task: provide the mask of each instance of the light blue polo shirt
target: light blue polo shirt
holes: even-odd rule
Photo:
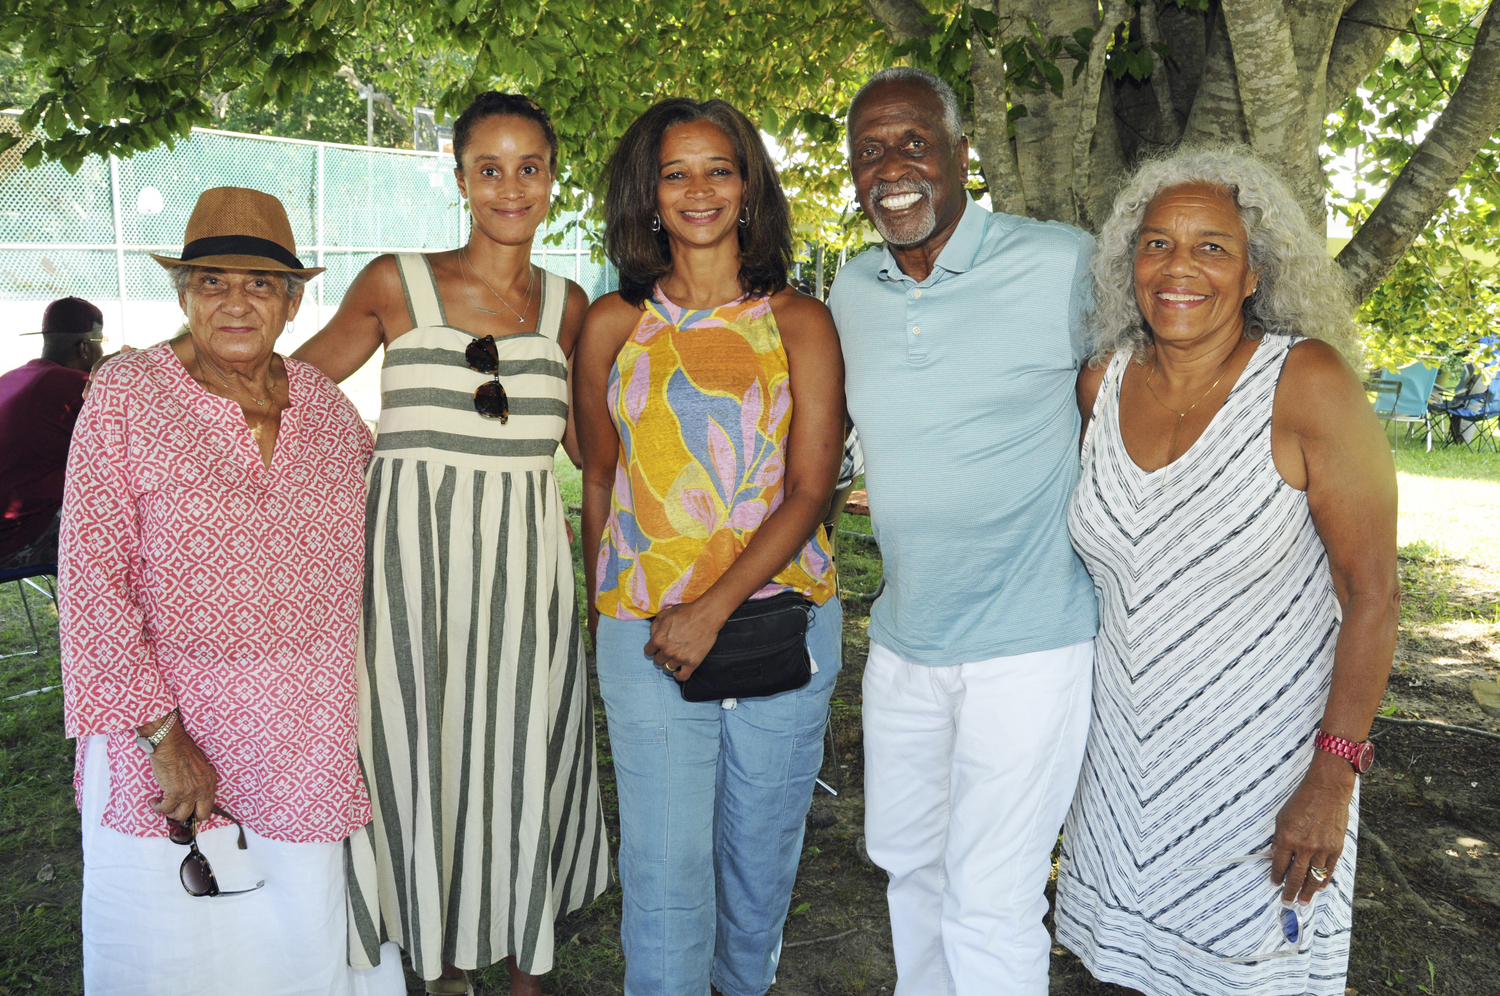
[[[971,200],[927,280],[917,282],[902,272],[888,249],[868,250],[844,266],[828,298],[845,356],[848,406],[863,445],[872,522],[884,561],[885,590],[872,609],[869,638],[910,661],[926,665],[952,665],[1064,647],[1094,637],[1098,625],[1093,584],[1069,542],[1066,510],[1079,473],[1079,418],[1075,397],[1076,374],[1085,354],[1080,320],[1090,296],[1091,235],[1068,225],[988,212]]]

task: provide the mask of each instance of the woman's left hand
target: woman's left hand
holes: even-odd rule
[[[686,681],[712,648],[727,617],[701,600],[665,608],[652,620],[650,637],[643,651],[681,683]]]
[[[1312,766],[1295,792],[1278,813],[1272,855],[1272,881],[1283,886],[1282,898],[1287,901],[1309,902],[1316,893],[1329,885],[1344,846],[1348,822],[1349,805],[1355,782],[1354,770],[1345,759],[1317,750]],[[1321,881],[1308,871],[1310,867],[1324,869],[1327,875]]]

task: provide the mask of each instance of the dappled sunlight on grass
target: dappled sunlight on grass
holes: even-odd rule
[[[1500,577],[1500,455],[1475,453],[1456,447],[1425,452],[1419,442],[1409,444],[1404,439],[1396,454],[1399,493],[1398,542],[1403,548],[1414,546],[1423,552],[1457,558]]]

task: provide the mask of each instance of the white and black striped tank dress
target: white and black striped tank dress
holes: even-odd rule
[[[1270,854],[1278,811],[1296,789],[1313,759],[1312,739],[1326,704],[1341,616],[1324,547],[1313,526],[1306,494],[1284,483],[1271,458],[1271,416],[1278,380],[1293,337],[1269,335],[1262,339],[1222,408],[1188,451],[1167,467],[1147,474],[1132,461],[1122,441],[1118,417],[1120,383],[1129,357],[1117,354],[1107,368],[1082,452],[1082,473],[1068,516],[1072,540],[1094,580],[1100,615],[1091,732],[1078,791],[1065,825],[1055,916],[1057,939],[1080,957],[1097,978],[1160,996],[1343,996],[1349,948],[1358,809],[1356,790],[1341,860],[1311,910],[1311,940],[1297,948],[1283,940],[1279,891],[1270,878]]]
[[[350,954],[356,968],[376,960],[381,940],[398,942],[424,979],[437,978],[445,961],[472,970],[515,954],[521,969],[536,974],[553,966],[553,920],[599,896],[609,883],[607,840],[602,820],[587,675],[576,608],[574,576],[553,462],[568,412],[567,361],[556,339],[568,293],[565,279],[545,271],[537,331],[498,338],[499,376],[511,402],[508,424],[482,417],[473,410],[472,393],[490,377],[469,369],[464,355],[473,335],[448,325],[427,257],[410,253],[396,257],[414,328],[390,344],[384,358],[379,436],[368,477],[367,554],[359,693],[359,756],[373,806],[373,822],[349,842]]]

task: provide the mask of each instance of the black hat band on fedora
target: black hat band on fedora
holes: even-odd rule
[[[181,255],[181,263],[202,257],[232,255],[265,257],[276,261],[292,269],[304,269],[302,262],[282,245],[270,240],[252,236],[231,235],[200,238],[186,244]]]

